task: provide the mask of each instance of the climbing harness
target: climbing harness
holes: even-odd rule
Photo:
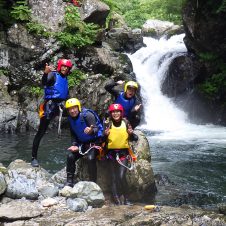
[[[79,148],[79,154],[83,155],[83,156],[87,154],[90,150],[94,148],[100,151],[102,148],[101,146],[96,146],[98,145],[92,144],[90,142],[90,147],[86,150],[87,151],[83,153],[82,150],[82,144]]]
[[[63,109],[61,105],[59,105],[59,115],[58,128],[58,137],[62,136],[61,135],[61,126],[63,111]]]
[[[123,164],[121,160],[120,159],[118,152],[116,155],[116,161],[121,165],[131,171],[132,170],[134,169],[134,163],[133,158],[129,155],[126,156],[127,159],[131,162],[131,166],[129,167]]]

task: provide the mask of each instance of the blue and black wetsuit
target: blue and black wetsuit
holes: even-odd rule
[[[75,146],[81,147],[82,154],[83,153],[85,153],[91,146],[92,145],[97,145],[97,146],[101,145],[101,142],[102,134],[98,134],[99,129],[95,126],[96,124],[96,119],[94,115],[90,112],[88,111],[87,110],[85,118],[83,115],[83,110],[77,117],[73,118],[69,116],[70,129],[72,138],[72,145]],[[90,181],[96,182],[97,177],[96,158],[99,152],[96,148],[91,148],[89,152],[85,155],[87,157],[88,161],[88,171],[90,179]],[[84,156],[77,151],[77,152],[72,152],[69,150],[67,154],[67,164],[66,169],[67,173],[74,175],[75,171],[75,163],[76,161]],[[89,135],[84,133],[84,129],[91,126],[92,125],[94,126],[93,130],[93,134]]]
[[[130,122],[133,129],[140,124],[140,113],[136,111],[135,110],[135,106],[140,104],[140,103],[137,99],[137,97],[129,98],[131,99],[126,98],[125,93],[116,89],[117,83],[113,82],[115,81],[110,81],[109,83],[105,85],[105,87],[106,91],[107,91],[114,96],[115,100],[114,103],[117,103],[122,105],[124,109],[124,117],[128,119]]]
[[[51,72],[48,74],[43,73],[42,80],[42,84],[44,87],[45,94],[44,107],[44,113],[42,117],[40,118],[40,122],[39,127],[34,139],[32,149],[32,159],[37,159],[37,154],[40,142],[46,131],[49,125],[50,121],[56,117],[59,113],[59,106],[62,105],[62,101],[65,101],[68,97],[69,89],[68,91],[68,86],[67,77],[57,72]]]

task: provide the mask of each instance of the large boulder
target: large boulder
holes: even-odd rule
[[[79,9],[80,15],[82,20],[83,20],[86,22],[93,23],[97,24],[101,26],[105,25],[106,19],[110,11],[110,10],[109,6],[102,2],[98,0],[84,0],[82,3],[81,7]]]
[[[29,0],[29,5],[31,9],[32,13],[33,20],[37,21],[37,22],[46,26],[49,30],[54,31],[60,30],[62,29],[61,25],[63,21],[64,17],[64,9],[66,5],[66,3],[64,1],[60,0],[50,0],[46,1],[38,0]]]
[[[113,28],[108,31],[105,35],[105,42],[109,44],[113,50],[120,52],[127,52],[132,54],[144,46],[142,34],[141,29],[132,29],[125,27],[127,28]]]
[[[169,36],[170,35],[183,33],[183,28],[180,26],[168,21],[163,21],[155,19],[150,19],[146,21],[142,27],[142,32],[144,36],[150,36],[154,38],[159,38],[165,35]]]
[[[0,171],[0,195],[2,195],[5,191],[7,187],[6,188],[6,184],[4,176]]]

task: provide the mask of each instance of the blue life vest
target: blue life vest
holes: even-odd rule
[[[45,94],[45,98],[46,100],[55,99],[59,99],[66,100],[68,96],[69,89],[68,88],[68,82],[67,77],[63,77],[57,72],[53,72],[55,77],[55,82],[53,86],[47,86],[44,88]]]
[[[119,104],[121,104],[123,106],[124,110],[124,117],[128,118],[133,107],[134,107],[136,98],[135,97],[128,99],[127,100],[124,96],[124,92],[120,92],[119,96],[116,99],[114,103]]]
[[[77,118],[73,118],[70,116],[68,117],[72,131],[74,132],[78,139],[81,143],[86,142],[94,141],[99,138],[103,136],[103,132],[104,130],[100,120],[96,112],[90,109],[83,108],[82,111]],[[87,124],[85,120],[87,112],[91,112],[95,117],[96,121],[96,125],[98,129],[98,132],[94,134],[89,135],[89,134],[84,133],[84,130],[87,126]]]

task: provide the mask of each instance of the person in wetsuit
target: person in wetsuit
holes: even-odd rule
[[[70,126],[70,129],[72,137],[72,145],[68,148],[67,157],[67,164],[66,169],[67,177],[67,181],[65,185],[73,187],[74,183],[75,166],[75,162],[82,157],[86,156],[88,161],[88,169],[89,177],[90,181],[96,182],[97,177],[96,158],[99,152],[99,149],[102,141],[103,131],[103,127],[96,113],[90,109],[82,108],[80,101],[76,98],[72,98],[67,100],[65,106],[67,110],[68,114],[68,118]]]
[[[129,161],[131,161],[131,156],[129,152],[129,146],[128,139],[137,141],[137,136],[134,136],[133,130],[130,124],[127,119],[123,118],[123,109],[122,105],[118,104],[111,104],[109,107],[109,113],[110,119],[108,125],[105,125],[104,132],[106,137],[107,149],[107,157],[109,160],[110,169],[111,173],[111,184],[113,199],[116,205],[124,204],[127,205],[132,205],[128,198],[128,187],[126,179],[126,174],[128,166]],[[123,198],[123,201],[120,199]]]
[[[35,136],[33,141],[32,152],[32,156],[31,165],[34,167],[38,167],[39,163],[37,159],[37,155],[40,142],[46,131],[49,125],[50,121],[56,117],[59,113],[60,108],[64,107],[62,102],[68,98],[69,91],[67,77],[72,67],[72,63],[71,60],[65,59],[59,59],[56,72],[52,66],[46,64],[42,78],[42,84],[44,87],[44,103],[40,105],[39,115],[40,117],[40,122],[38,130]]]
[[[120,104],[123,106],[124,112],[124,117],[128,119],[133,129],[139,125],[140,121],[140,115],[141,103],[137,100],[136,93],[138,88],[138,84],[136,82],[132,81],[127,82],[124,87],[124,91],[119,91],[116,86],[124,84],[124,81],[121,81],[121,80],[116,82],[112,81],[108,82],[105,86],[106,91],[113,95],[115,99],[114,103]]]

